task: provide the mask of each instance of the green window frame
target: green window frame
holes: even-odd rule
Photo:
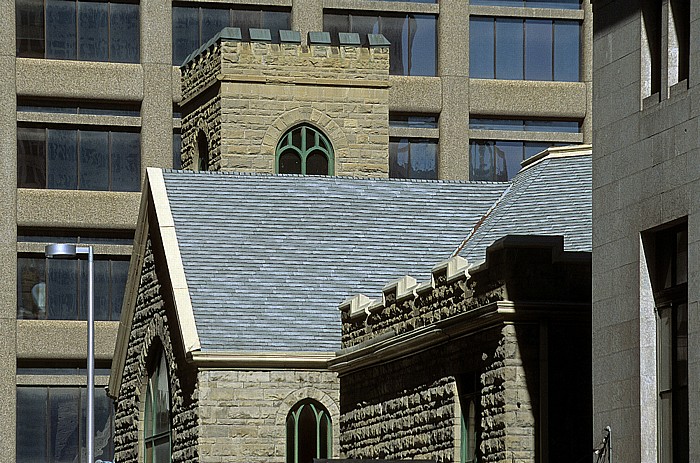
[[[171,433],[169,383],[165,357],[162,353],[154,371],[149,377],[146,390],[146,395],[144,419],[144,463],[171,462]]]
[[[306,399],[297,403],[290,411],[286,419],[287,435],[287,463],[311,463],[313,458],[330,458],[332,454],[332,423],[328,411],[318,402],[310,399]]]
[[[277,144],[275,160],[277,173],[286,174],[317,175],[334,175],[334,157],[332,145],[326,136],[319,130],[309,125],[303,124],[292,128],[283,135]]]

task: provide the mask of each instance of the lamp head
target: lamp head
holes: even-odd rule
[[[52,244],[46,245],[45,249],[45,253],[46,257],[51,258],[74,258],[77,254],[77,249],[76,245],[72,244],[62,243],[57,244]]]

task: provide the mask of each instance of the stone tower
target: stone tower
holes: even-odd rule
[[[309,33],[309,46],[301,44],[300,33],[292,31],[280,31],[281,44],[271,43],[269,30],[252,28],[249,35],[258,39],[243,43],[239,28],[226,28],[187,59],[182,67],[182,165],[184,169],[201,170],[280,173],[312,173],[365,177],[388,177],[388,121],[389,55],[388,42],[382,35],[369,35],[369,47],[361,46],[358,34],[340,34],[338,46],[331,45],[329,33]]]

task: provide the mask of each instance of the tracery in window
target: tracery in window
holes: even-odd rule
[[[334,169],[334,159],[332,146],[329,141],[319,130],[307,125],[300,125],[293,128],[284,134],[278,143],[276,151],[276,172],[287,174],[320,175],[333,175]]]
[[[146,392],[144,420],[144,463],[165,463],[170,462],[170,408],[168,374],[165,356],[161,353],[159,361],[148,380]]]
[[[311,463],[314,458],[329,458],[332,454],[332,426],[329,413],[322,404],[311,399],[306,399],[297,403],[289,412],[286,423],[287,433],[287,463]]]

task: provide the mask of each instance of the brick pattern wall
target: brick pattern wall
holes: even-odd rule
[[[339,399],[339,382],[336,374],[328,371],[300,370],[242,371],[201,370],[199,374],[200,461],[210,463],[283,463],[286,459],[286,417],[292,406],[302,399],[311,398],[321,402],[330,414],[334,431],[334,452],[337,456],[338,441]]]
[[[143,430],[141,424],[145,394],[144,388],[148,375],[148,366],[157,360],[156,356],[162,353],[166,358],[170,387],[172,439],[172,463],[187,463],[199,461],[197,449],[198,436],[197,395],[195,391],[188,392],[181,375],[188,369],[176,361],[161,287],[157,274],[150,239],[147,246],[141,273],[141,278],[128,346],[127,357],[124,369],[122,382],[115,404],[115,461],[122,463],[137,463],[143,459],[141,446]]]
[[[284,133],[298,124],[307,123],[319,128],[332,143],[335,158],[334,175],[370,177],[388,177],[388,115],[389,57],[388,48],[336,47],[318,45],[306,46],[291,44],[247,43],[224,41],[213,46],[183,68],[183,96],[182,149],[183,167],[189,168],[196,145],[196,136],[204,121],[210,140],[210,170],[275,173],[275,153],[277,144]],[[218,94],[220,102],[213,95]]]

